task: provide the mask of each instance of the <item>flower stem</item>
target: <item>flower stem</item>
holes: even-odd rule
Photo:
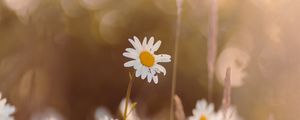
[[[134,79],[133,78],[130,72],[129,71],[129,76],[130,80],[128,86],[126,96],[125,109],[123,114],[124,120],[128,119],[127,118],[127,114],[128,106],[129,101],[132,88]]]
[[[225,85],[223,93],[222,108],[224,112],[222,113],[226,113],[229,108],[229,107],[231,103],[231,69],[229,66],[226,70],[226,74],[224,82],[225,82]]]
[[[216,58],[217,46],[218,27],[218,15],[217,10],[218,12],[217,0],[211,0],[210,23],[209,29],[208,48],[208,55],[207,59],[208,67],[208,100],[211,101],[212,99],[213,89],[214,71]]]
[[[170,120],[174,120],[174,101],[176,86],[176,81],[177,69],[178,49],[180,36],[181,22],[182,5],[183,0],[176,0],[177,6],[177,15],[176,28],[175,45],[174,60],[172,72],[172,82],[171,95],[171,99],[170,103],[171,101],[170,110]]]

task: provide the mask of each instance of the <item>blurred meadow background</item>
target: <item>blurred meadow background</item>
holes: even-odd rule
[[[124,68],[123,64],[128,60],[121,55],[126,49],[131,46],[127,39],[136,36],[141,39],[145,36],[149,37],[154,36],[156,40],[161,40],[162,44],[158,53],[166,53],[172,55],[173,61],[176,29],[176,0],[0,0],[0,90],[9,103],[15,105],[17,111],[14,115],[17,120],[25,120],[45,114],[58,114],[67,120],[93,120],[96,108],[100,106],[106,107],[116,116],[119,104],[125,96],[129,79],[128,72],[134,72],[129,68]],[[299,34],[300,26],[299,19],[300,1],[294,0],[218,0],[218,43],[215,78],[213,86],[213,101],[218,109],[220,107],[223,93],[223,77],[227,66],[232,66],[232,103],[236,106],[240,116],[246,120],[269,120],[270,116],[275,120],[298,120],[300,108],[300,80],[300,38]],[[197,100],[208,98],[207,94],[208,90],[207,49],[210,4],[210,0],[183,0],[181,28],[179,45],[176,94],[181,98],[186,115],[190,116]],[[172,69],[172,62],[164,65],[167,70],[167,76],[159,78],[159,83],[155,84],[136,78],[133,86],[131,99],[138,103],[136,110],[139,115],[152,120],[167,120],[169,115]]]

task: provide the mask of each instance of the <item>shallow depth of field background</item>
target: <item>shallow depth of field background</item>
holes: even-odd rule
[[[156,40],[162,40],[162,45],[157,53],[165,53],[173,55],[176,26],[176,0],[0,0],[0,90],[9,103],[15,105],[17,109],[15,116],[17,120],[25,120],[36,114],[41,114],[49,109],[54,110],[69,120],[92,120],[95,109],[100,106],[108,107],[116,116],[120,101],[125,96],[128,79],[128,72],[133,72],[133,69],[124,68],[123,63],[127,61],[122,55],[125,49],[131,46],[127,39],[136,36],[140,38],[154,36]],[[245,69],[247,76],[243,79],[244,85],[232,89],[232,103],[236,105],[241,116],[246,120],[266,120],[271,115],[277,120],[299,120],[300,102],[300,73],[300,38],[299,34],[300,26],[300,16],[298,12],[300,7],[300,1],[294,0],[219,0],[219,21],[218,56],[225,48],[232,47],[240,49],[249,55],[249,63]],[[181,97],[187,117],[191,114],[197,99],[207,98],[207,67],[206,63],[208,26],[210,4],[209,0],[183,0],[183,12],[179,50],[178,73],[177,77],[178,81],[176,93]],[[167,76],[159,76],[159,84],[149,83],[144,80],[135,79],[132,95],[132,100],[137,101],[137,112],[142,116],[159,120],[164,120],[168,118],[168,113],[171,89],[172,63],[164,64],[167,70]],[[220,106],[223,86],[215,79],[214,84],[214,96],[213,100],[217,108]],[[233,72],[232,75],[239,74]]]

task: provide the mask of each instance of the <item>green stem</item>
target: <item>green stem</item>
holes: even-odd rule
[[[129,72],[130,81],[129,82],[126,95],[125,109],[123,114],[124,120],[128,119],[127,118],[127,113],[128,105],[129,101],[132,88],[134,79],[132,77],[131,73]]]

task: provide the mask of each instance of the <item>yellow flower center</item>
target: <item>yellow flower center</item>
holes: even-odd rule
[[[154,65],[155,61],[155,59],[153,55],[147,51],[142,51],[144,52],[141,52],[139,57],[142,64],[147,67],[152,67]]]
[[[199,120],[208,120],[206,116],[204,115],[202,115]]]

